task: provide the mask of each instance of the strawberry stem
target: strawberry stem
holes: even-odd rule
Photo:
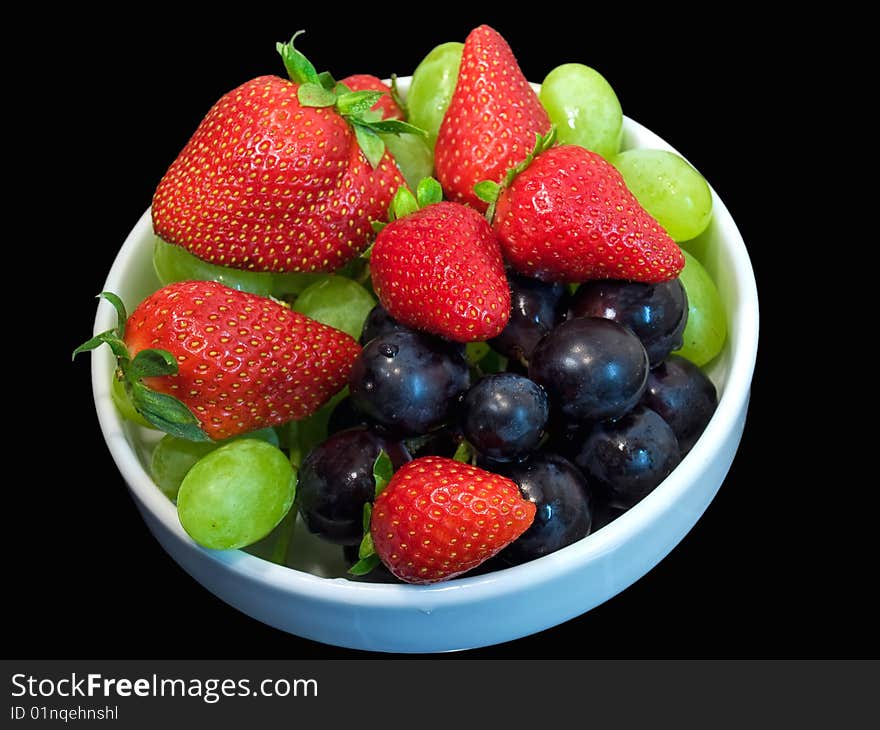
[[[343,84],[335,82],[331,74],[327,72],[318,73],[312,63],[294,45],[295,39],[306,31],[301,30],[296,32],[288,43],[276,43],[276,49],[281,56],[290,80],[299,85],[297,97],[301,105],[315,108],[332,107],[348,122],[354,132],[358,143],[366,158],[375,170],[385,153],[385,145],[378,133],[417,134],[426,139],[428,135],[425,130],[400,120],[383,120],[370,110],[384,93],[380,91],[352,91]]]
[[[305,33],[305,30],[298,30],[293,35],[288,43],[276,43],[276,49],[280,55],[291,80],[299,84],[311,84],[322,86],[320,77],[314,66],[305,55],[296,49],[294,43],[297,37]]]
[[[552,125],[546,135],[535,134],[535,144],[533,148],[523,161],[508,169],[500,183],[488,180],[481,181],[474,186],[474,192],[478,198],[490,204],[485,215],[487,221],[492,224],[498,198],[503,190],[509,187],[517,176],[528,168],[536,156],[553,146],[556,140],[557,130],[556,125]]]

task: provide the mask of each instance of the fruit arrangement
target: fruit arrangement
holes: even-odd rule
[[[165,432],[153,448],[150,466],[156,486],[176,504],[180,522],[195,542],[216,550],[270,545],[266,556],[286,565],[295,524],[343,554],[352,579],[430,583],[534,560],[578,541],[639,502],[666,478],[697,441],[718,404],[715,386],[701,369],[720,353],[726,338],[725,314],[715,284],[698,260],[681,248],[709,227],[713,197],[705,179],[681,157],[665,150],[622,149],[622,108],[610,84],[595,70],[574,62],[552,69],[537,93],[526,80],[508,43],[485,24],[459,42],[437,45],[414,71],[407,93],[364,72],[338,81],[312,64],[291,41],[277,46],[288,77],[260,76],[227,93],[214,105],[156,187],[151,209],[155,241],[152,262],[161,287],[138,304],[103,292],[118,314],[117,326],[88,340],[74,354],[108,345],[117,361],[112,394],[121,414],[135,427]]]

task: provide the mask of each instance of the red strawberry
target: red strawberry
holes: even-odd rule
[[[342,79],[340,83],[344,84],[353,91],[379,91],[385,94],[370,108],[375,111],[381,111],[383,119],[404,119],[404,113],[392,95],[392,89],[377,77],[367,74],[355,74]]]
[[[547,281],[572,282],[609,278],[654,283],[674,279],[684,266],[684,257],[679,247],[654,218],[643,209],[626,186],[620,173],[600,155],[578,146],[562,145],[542,152],[502,190],[496,204],[493,225],[507,261],[520,273]]]
[[[485,340],[497,336],[505,328],[510,312],[510,294],[498,243],[488,223],[473,209],[459,203],[439,201],[396,220],[386,226],[377,236],[370,260],[373,287],[381,303],[396,320],[411,327],[461,342]]]
[[[152,214],[156,234],[207,261],[231,267],[261,271],[334,271],[358,254],[372,237],[371,221],[384,219],[391,198],[404,180],[375,131],[387,131],[387,125],[408,126],[399,121],[370,121],[361,117],[369,108],[354,94],[338,94],[323,87],[321,78],[291,43],[278,46],[290,73],[299,83],[272,76],[257,77],[223,96],[212,108],[160,182],[153,197]]]
[[[317,322],[270,299],[235,290],[213,281],[185,281],[164,286],[142,302],[127,321],[118,298],[105,295],[118,306],[120,328],[95,337],[76,351],[91,349],[106,341],[117,356],[135,407],[151,422],[170,433],[192,439],[223,439],[260,428],[274,426],[311,415],[346,384],[351,367],[362,348],[347,334]]]
[[[522,498],[519,488],[512,480],[445,457],[427,456],[410,462],[399,469],[375,501],[370,522],[370,533],[374,550],[381,560],[396,577],[411,583],[426,584],[448,579],[470,570],[493,556],[517,538],[531,526],[536,512],[535,504]]]
[[[535,135],[547,133],[551,125],[550,119],[522,72],[507,42],[492,28],[483,24],[471,32],[465,41],[457,85],[440,128],[435,148],[435,170],[448,198],[470,204],[482,212],[488,206],[473,193],[474,184],[485,180],[500,182],[507,170],[524,160],[535,144]]]

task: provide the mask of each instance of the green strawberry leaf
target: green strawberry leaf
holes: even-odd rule
[[[368,502],[363,505],[362,518],[362,529],[365,538],[370,531],[372,508],[372,504]],[[366,557],[363,555],[359,555],[359,557]],[[371,540],[370,544],[372,544]]]
[[[374,463],[373,468],[373,475],[375,483],[375,496],[378,497],[385,488],[393,476],[393,465],[389,456],[384,450],[381,450]]]
[[[131,401],[135,408],[145,419],[158,428],[178,438],[193,441],[211,441],[210,437],[201,429],[198,419],[180,400],[167,394],[157,392],[150,389],[141,382],[129,382]]]
[[[299,30],[294,34],[289,42],[285,44],[278,42],[275,49],[281,56],[286,69],[291,80],[300,84],[310,83],[321,86],[321,81],[315,67],[304,55],[295,48],[294,43],[297,37],[303,34],[305,30]]]
[[[130,357],[127,347],[124,342],[118,336],[116,329],[99,333],[82,344],[73,351],[72,359],[81,353],[95,349],[102,344],[107,344],[111,349],[114,355],[121,361],[127,362]]]
[[[491,225],[494,217],[497,200],[503,190],[509,187],[517,176],[530,166],[536,156],[553,146],[556,140],[557,130],[556,125],[552,125],[546,135],[535,134],[535,144],[525,159],[516,165],[508,169],[499,185],[490,181],[481,181],[474,186],[474,192],[480,199],[490,204],[484,217]]]
[[[358,556],[361,560],[365,559],[375,554],[375,551],[370,532],[366,532],[359,547]]]
[[[104,298],[112,304],[117,314],[117,330],[119,338],[124,338],[127,315],[124,304],[118,295],[112,292],[104,291],[99,294],[97,298]]]
[[[318,82],[321,86],[329,91],[333,91],[337,87],[337,83],[330,72],[325,71],[318,74]],[[343,84],[338,85],[347,91],[348,89]]]
[[[334,105],[337,101],[336,95],[331,91],[326,90],[324,87],[317,83],[302,83],[297,90],[297,96],[299,101],[303,106],[312,107],[329,107]]]
[[[394,119],[385,119],[383,120],[367,122],[368,127],[377,132],[393,133],[398,135],[404,133],[415,134],[427,139],[427,132],[421,128],[406,122]]]
[[[409,189],[405,185],[401,185],[395,194],[389,207],[389,220],[396,220],[404,217],[418,210],[419,204],[416,198]]]
[[[341,115],[357,117],[371,110],[372,106],[376,104],[385,93],[380,91],[359,91],[341,94],[336,101],[336,109]],[[370,122],[371,126],[376,122]]]
[[[366,558],[360,560],[349,568],[348,573],[356,576],[360,576],[368,574],[379,565],[380,561],[378,555],[374,554]]]
[[[367,126],[369,126],[376,122],[382,121],[382,111],[378,110],[369,109],[360,115],[359,120]]]
[[[358,558],[362,560],[375,554],[375,551],[371,535],[369,531],[365,532],[361,543],[359,547]]]
[[[474,455],[474,450],[466,440],[462,440],[455,452],[453,456],[453,460],[465,463],[469,463]]]
[[[466,343],[466,359],[470,365],[475,365],[481,361],[485,356],[489,354],[491,347],[485,342],[476,341]]]
[[[484,180],[474,185],[474,192],[479,199],[490,204],[496,201],[501,189],[500,185],[490,180]]]
[[[385,144],[376,132],[361,123],[353,122],[352,125],[354,129],[358,144],[369,162],[374,169],[378,166],[385,152]]]
[[[443,191],[439,182],[432,177],[426,177],[421,180],[418,185],[416,195],[419,208],[423,208],[429,205],[441,202],[443,198]]]
[[[152,377],[175,374],[178,372],[178,365],[172,354],[166,350],[154,349],[147,349],[139,352],[131,362],[126,373],[126,377],[133,382],[145,377]]]
[[[531,164],[537,155],[553,146],[556,140],[557,130],[556,125],[551,125],[550,129],[546,135],[541,135],[535,132],[535,145],[524,160],[507,171],[502,181],[502,188],[509,187],[513,180]]]

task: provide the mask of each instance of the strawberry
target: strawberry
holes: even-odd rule
[[[493,556],[531,527],[536,511],[536,504],[523,498],[518,487],[512,480],[446,457],[426,456],[407,463],[397,471],[375,501],[369,522],[372,546],[382,562],[396,577],[411,583],[426,584],[448,579],[472,569]]]
[[[481,341],[497,336],[507,324],[510,311],[510,293],[498,243],[487,221],[472,208],[459,203],[444,201],[435,202],[391,222],[379,232],[371,254],[370,263],[373,287],[381,303],[394,319],[408,326],[460,342]],[[437,185],[437,199],[442,195]]]
[[[152,424],[174,435],[193,440],[221,439],[310,416],[345,385],[349,372],[361,348],[351,336],[295,312],[273,300],[237,290],[213,281],[186,281],[167,285],[146,298],[127,319],[121,302],[114,294],[103,294],[118,309],[118,328],[98,335],[79,347],[74,354],[108,343],[119,360],[119,372],[137,410]]]
[[[405,182],[377,132],[421,131],[398,120],[378,120],[370,109],[382,94],[377,91],[352,92],[334,84],[329,74],[320,75],[291,42],[278,46],[293,81],[273,76],[260,76],[227,93],[214,105],[161,180],[153,196],[152,215],[155,234],[209,262],[248,270],[286,272],[334,271],[356,256],[372,238],[371,221],[383,219],[395,191]]]
[[[377,91],[383,94],[371,109],[382,113],[382,119],[403,119],[405,115],[395,96],[395,92],[378,77],[367,74],[354,74],[339,81],[353,91]]]
[[[439,131],[435,149],[435,169],[445,192],[450,199],[470,204],[482,212],[486,210],[486,204],[473,193],[474,184],[486,180],[499,182],[507,170],[525,159],[535,142],[535,135],[547,133],[551,125],[549,117],[522,72],[507,42],[492,28],[483,24],[471,32],[465,41],[457,84]]]
[[[675,279],[685,264],[680,248],[653,217],[643,209],[626,186],[620,173],[600,155],[578,146],[562,145],[541,151],[501,189],[494,207],[493,228],[501,244],[505,259],[520,273],[546,281],[580,282],[592,279],[621,279],[649,283]]]

